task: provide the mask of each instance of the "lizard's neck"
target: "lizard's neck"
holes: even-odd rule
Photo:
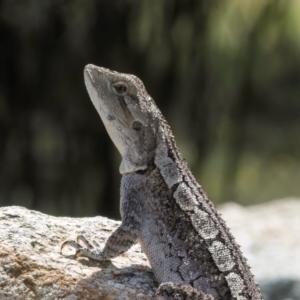
[[[158,130],[157,139],[157,145],[154,162],[164,179],[169,188],[171,188],[176,184],[180,183],[183,179],[182,176],[181,167],[183,164],[183,159],[178,149],[173,135],[171,131],[169,126],[165,120],[162,120]]]

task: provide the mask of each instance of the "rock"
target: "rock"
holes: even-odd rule
[[[0,300],[43,299],[49,300],[60,299],[74,300],[78,299],[101,299],[105,300],[120,299],[152,299],[157,286],[145,255],[141,251],[139,245],[135,245],[127,252],[109,262],[101,263],[84,259],[74,260],[74,249],[64,249],[63,256],[60,252],[60,245],[67,239],[74,238],[79,234],[83,234],[88,238],[102,245],[113,230],[117,227],[119,223],[102,217],[84,218],[76,218],[54,217],[20,207],[1,207],[0,212]],[[246,208],[232,203],[224,205],[220,210],[249,261],[250,265],[263,291],[265,300],[300,300],[300,217],[300,200],[294,199],[284,199]]]
[[[64,250],[63,256],[60,252],[60,246],[64,240],[74,238],[79,234],[83,234],[88,238],[94,239],[102,245],[112,231],[117,227],[119,223],[102,217],[84,218],[76,218],[54,217],[20,207],[1,207],[0,212],[0,300],[43,299],[47,300],[62,299],[72,300],[81,299],[109,300],[116,299],[152,299],[156,289],[156,285],[146,257],[142,254],[138,245],[134,246],[127,252],[109,262],[101,263],[84,259],[74,261],[74,249]]]
[[[287,198],[249,207],[243,207],[233,203],[228,203],[219,209],[237,241],[242,246],[242,250],[248,261],[264,295],[264,300],[300,300],[300,199],[291,198]]]

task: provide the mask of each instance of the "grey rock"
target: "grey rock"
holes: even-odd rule
[[[62,256],[60,252],[60,244],[72,234],[76,235],[83,234],[101,245],[116,228],[120,223],[103,217],[83,218],[76,218],[54,217],[20,207],[1,207],[0,214],[0,300],[23,299],[66,299],[70,300],[81,299],[152,299],[157,287],[146,257],[140,250],[139,245],[135,245],[127,252],[109,262],[101,263],[84,259],[74,260],[74,250],[65,249]],[[230,202],[219,209],[240,245],[261,287],[265,300],[300,300],[300,199],[284,199],[246,208]]]
[[[261,288],[265,300],[300,300],[300,199],[292,198],[287,198],[245,208],[234,203],[229,203],[220,208],[221,212],[237,241],[241,246],[244,253]]]
[[[60,251],[61,243],[72,234],[84,234],[102,245],[104,241],[120,223],[103,217],[83,218],[76,218],[54,217],[20,207],[1,207],[0,212],[0,300],[43,299],[51,300],[58,299],[78,300],[84,299],[151,299],[156,288],[151,270],[144,254],[142,254],[138,245],[134,246],[127,252],[109,262],[100,263],[84,259],[80,260],[74,260],[74,251],[64,250],[63,256]]]

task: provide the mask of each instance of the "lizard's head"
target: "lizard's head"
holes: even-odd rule
[[[160,115],[160,112],[151,98],[146,91],[142,81],[133,75],[119,73],[100,67],[89,64],[85,67],[84,72],[85,83],[90,97],[104,124],[112,140],[118,149],[122,156],[122,162],[120,166],[120,173],[124,174],[146,169],[150,160],[153,158],[156,145],[156,129],[157,120]]]

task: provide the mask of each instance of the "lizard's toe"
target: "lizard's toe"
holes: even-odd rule
[[[103,256],[100,249],[95,249],[95,247],[82,235],[78,235],[76,239],[78,241],[72,240],[68,240],[64,242],[61,246],[61,252],[62,254],[62,250],[66,247],[69,246],[75,249],[76,251],[75,255],[75,259],[78,259],[79,257],[83,257],[95,260],[101,261],[105,260],[109,260],[108,258],[104,257]]]
[[[75,255],[75,259],[78,259],[79,257],[83,257],[91,259],[93,259],[97,260],[97,254],[90,250],[86,248],[81,248],[77,250]]]
[[[78,235],[77,238],[77,243],[82,244],[88,249],[94,249],[94,246],[82,235]]]
[[[69,246],[77,250],[78,250],[83,247],[80,244],[74,240],[68,240],[64,242],[61,246],[61,253],[62,251],[65,247]]]

